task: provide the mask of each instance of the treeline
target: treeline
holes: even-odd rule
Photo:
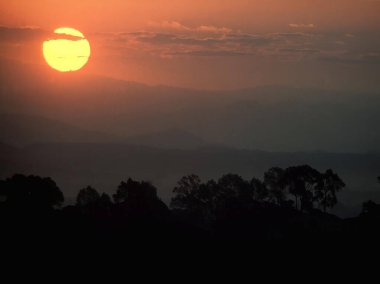
[[[0,182],[0,217],[5,233],[1,235],[13,240],[17,236],[32,232],[42,239],[48,236],[71,242],[79,241],[119,243],[126,239],[140,241],[152,238],[170,242],[181,240],[272,240],[337,240],[343,237],[360,238],[364,235],[373,238],[380,235],[380,205],[370,201],[364,202],[360,217],[343,220],[326,212],[337,204],[339,192],[344,189],[345,184],[336,172],[330,169],[322,173],[307,165],[285,168],[274,167],[265,172],[263,180],[255,178],[247,180],[236,174],[226,174],[218,179],[204,182],[196,175],[183,176],[173,190],[173,195],[169,207],[158,197],[156,187],[149,182],[130,179],[121,182],[113,195],[101,193],[91,186],[80,189],[77,195],[75,205],[63,206],[64,198],[63,193],[52,179],[35,176],[15,175]]]

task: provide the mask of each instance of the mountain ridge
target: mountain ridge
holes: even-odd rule
[[[82,74],[45,74],[41,71],[34,77],[31,67],[26,68],[8,65],[1,68],[0,112],[9,112],[43,116],[86,129],[121,137],[136,137],[176,129],[190,133],[202,140],[235,148],[259,149],[284,152],[303,151],[352,152],[380,151],[380,133],[377,129],[375,121],[380,121],[380,96],[375,93],[340,92],[331,90],[326,90],[271,86],[239,91],[201,91],[179,88],[149,86],[105,78],[92,80],[93,76]]]

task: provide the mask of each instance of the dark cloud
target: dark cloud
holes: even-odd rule
[[[180,55],[197,56],[207,56],[205,57],[213,56],[211,57],[218,56],[222,57],[231,56],[240,56],[249,55],[249,54],[241,52],[230,51],[226,50],[199,50],[201,51],[197,51],[181,52],[174,53],[170,54],[174,56],[176,55]]]
[[[354,46],[352,42],[356,40],[356,36],[347,38],[347,33],[324,33],[315,31],[307,32],[294,32],[262,34],[252,34],[225,28],[221,29],[215,28],[191,28],[175,23],[168,23],[164,26],[173,28],[166,28],[165,31],[141,31],[110,34],[111,41],[115,43],[120,50],[124,49],[128,50],[133,49],[146,52],[152,55],[158,55],[162,57],[185,56],[239,56],[252,55],[285,57],[288,60],[312,60],[318,54],[325,56],[335,55]],[[310,56],[300,57],[301,54]],[[205,30],[210,31],[215,32],[205,32]]]
[[[140,50],[151,51],[155,53],[161,53],[166,56],[239,56],[256,53],[258,48],[264,48],[271,45],[285,40],[276,35],[261,35],[236,32],[226,28],[217,28],[210,26],[204,26],[190,30],[190,28],[182,28],[178,25],[179,28],[173,31],[158,32],[146,31],[118,33],[109,35],[112,41],[119,45],[119,48],[124,48],[128,49],[132,46],[138,46]]]
[[[222,27],[217,27],[206,25],[195,27],[189,27],[177,22],[165,22],[161,24],[151,25],[152,30],[112,33],[91,33],[90,37],[108,47],[116,50],[121,54],[126,51],[144,52],[152,56],[168,57],[179,56],[244,56],[248,55],[271,56],[278,58],[282,56],[288,60],[319,60],[339,63],[362,64],[379,64],[380,41],[377,32],[370,32],[355,34],[345,31],[323,32],[312,28],[312,24],[293,24],[291,28],[307,28],[307,31],[284,32],[264,34],[253,34]],[[27,27],[0,27],[0,42],[18,43],[34,41],[42,41],[48,39],[59,39],[79,40],[82,38],[68,35],[57,35],[39,28]]]
[[[156,44],[170,44],[193,45],[209,45],[216,44],[220,43],[224,41],[224,39],[218,38],[203,38],[197,37],[185,36],[170,34],[157,33],[149,36],[138,36],[137,39],[141,42]]]
[[[83,40],[84,38],[78,36],[63,34],[59,34],[51,33],[53,34],[49,34],[47,38],[45,39],[48,40],[65,39],[75,41],[79,40]]]
[[[281,52],[294,53],[320,53],[320,50],[315,49],[311,49],[301,48],[300,49],[294,48],[286,48],[278,50]]]
[[[279,41],[277,38],[270,35],[257,35],[253,34],[237,33],[232,33],[234,34],[229,34],[226,38],[226,40],[232,42],[241,44],[256,45],[266,45],[274,43]]]
[[[360,65],[364,64],[369,65],[379,65],[380,63],[380,55],[362,55],[358,56],[324,56],[318,58],[320,59],[318,60],[332,63],[349,64],[360,64]]]
[[[84,38],[65,34],[57,34],[50,32],[44,30],[39,28],[21,27],[8,27],[0,26],[0,41],[3,42],[15,43],[20,43],[34,41],[53,40],[57,39],[80,40]]]
[[[16,28],[0,26],[0,41],[5,42],[22,42],[38,40],[42,39],[48,35],[49,34],[45,31],[41,29],[37,28]]]

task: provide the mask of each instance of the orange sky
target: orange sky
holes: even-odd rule
[[[282,28],[289,23],[313,23],[326,28],[352,27],[378,26],[380,22],[379,12],[380,8],[379,1],[373,0],[240,0],[183,0],[179,1],[167,0],[78,0],[22,0],[10,1],[0,0],[2,13],[1,25],[36,25],[47,29],[62,25],[73,25],[86,30],[97,31],[116,31],[141,29],[148,21],[161,21],[174,20],[196,25],[206,24],[211,25],[227,25],[236,28],[247,28],[257,31],[265,31]]]
[[[357,88],[367,87],[378,88],[374,74],[379,70],[380,54],[380,1],[372,0],[185,0],[178,1],[162,0],[81,0],[50,1],[46,0],[26,0],[8,1],[0,0],[0,26],[14,28],[0,32],[0,47],[2,56],[38,64],[43,63],[39,49],[43,35],[60,26],[69,26],[81,30],[90,40],[93,53],[87,71],[93,73],[151,84],[161,84],[210,89],[247,87],[265,84],[313,85],[339,88],[345,84]],[[18,31],[23,27],[31,27],[29,31]],[[35,36],[25,36],[31,31]]]

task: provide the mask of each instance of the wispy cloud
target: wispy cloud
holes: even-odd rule
[[[304,38],[310,36],[300,32],[288,33],[256,34],[248,33],[225,27],[218,27],[210,25],[203,25],[191,27],[175,21],[167,21],[159,23],[150,22],[147,29],[142,31],[118,33],[111,34],[108,40],[121,49],[124,48],[130,50],[143,51],[152,55],[156,55],[167,58],[182,56],[237,56],[254,55],[262,53],[266,53],[265,49],[277,50],[281,47],[285,48],[288,45],[300,41]]]
[[[313,24],[291,24],[295,31],[272,33],[264,33],[258,34],[245,32],[226,27],[219,27],[211,25],[188,26],[176,21],[165,21],[163,22],[150,22],[145,30],[129,32],[106,32],[89,34],[90,39],[109,50],[115,55],[123,56],[123,54],[165,58],[186,57],[203,57],[254,56],[273,57],[275,61],[280,58],[287,60],[321,60],[333,62],[360,63],[367,64],[372,62],[378,64],[380,51],[380,40],[378,34],[372,32],[357,34],[345,32],[325,32],[312,29]],[[57,38],[53,34],[37,27],[0,27],[0,43],[16,44]],[[308,30],[297,30],[303,27]],[[71,40],[76,38],[66,36]]]
[[[316,25],[314,24],[307,24],[301,23],[295,24],[297,23],[293,23],[289,24],[290,29],[291,28],[302,29],[311,29],[316,28]]]
[[[349,64],[354,64],[379,65],[380,63],[380,53],[374,53],[358,54],[346,53],[346,54],[323,56],[320,57],[319,60],[332,63]]]
[[[10,27],[0,26],[0,41],[3,42],[24,42],[29,41],[40,40],[44,38],[48,33],[45,31],[37,27]]]
[[[7,43],[23,43],[33,41],[53,40],[56,39],[80,40],[84,38],[71,35],[63,34],[56,34],[52,32],[49,32],[38,27],[33,26],[19,27],[10,27],[0,26],[0,41]]]
[[[161,30],[166,30],[188,32],[197,32],[212,33],[216,33],[223,34],[232,32],[232,29],[231,29],[224,27],[218,27],[210,25],[202,25],[194,27],[187,26],[177,21],[165,21],[161,22],[149,22],[148,25],[151,28],[153,28]]]

